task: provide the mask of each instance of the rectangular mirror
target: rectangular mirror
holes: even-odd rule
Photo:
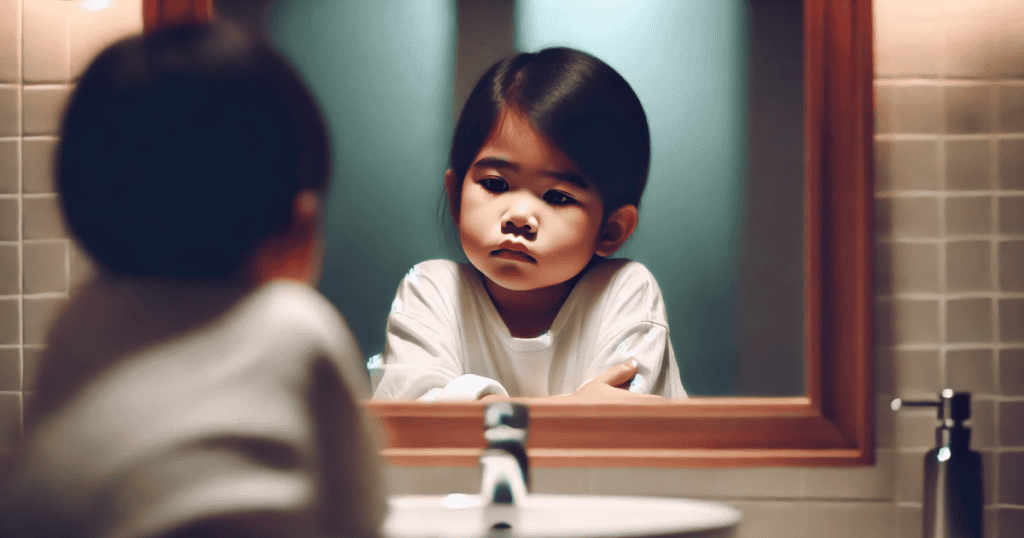
[[[543,1],[455,0],[336,9],[374,11],[384,20],[367,21],[363,33],[371,34],[376,26],[419,33],[392,41],[443,43],[451,56],[388,46],[388,35],[377,36],[378,44],[290,8],[302,0],[279,0],[271,14],[269,34],[296,63],[326,50],[349,68],[347,79],[324,79],[319,66],[299,68],[322,103],[336,141],[336,159],[348,168],[333,189],[347,188],[344,178],[361,174],[362,191],[336,197],[363,204],[368,215],[393,214],[421,220],[435,208],[454,114],[481,70],[516,46],[530,50],[551,44],[568,44],[592,50],[625,74],[647,107],[654,146],[651,182],[642,209],[641,232],[621,254],[649,265],[677,312],[669,311],[675,349],[691,400],[654,405],[535,405],[531,411],[531,461],[540,466],[688,466],[869,464],[873,462],[871,233],[872,203],[872,74],[870,1],[748,0],[718,11],[703,8],[718,2],[688,2],[684,19],[727,17],[731,24],[703,51],[692,30],[676,34],[664,23],[649,35],[618,27],[621,39],[583,45],[561,40],[558,27],[544,27],[545,20],[564,20]],[[481,405],[409,403],[369,403],[387,428],[390,461],[400,465],[474,465],[483,442]],[[380,250],[380,240],[365,239],[391,273],[381,286],[352,285],[348,259],[328,260],[323,290],[347,315],[368,355],[379,350],[384,317],[397,281],[413,263],[433,257],[459,258],[457,253],[439,254],[439,242]],[[144,0],[147,29],[172,21],[214,16],[211,2],[200,0]],[[629,61],[645,38],[672,49],[688,71]],[[408,173],[410,154],[436,143],[403,193],[375,178]],[[345,105],[344,95],[370,89],[389,112]],[[411,69],[383,73],[382,57],[418,54]],[[433,99],[407,99],[402,92],[371,84],[391,77]],[[657,248],[674,229],[697,226],[708,228],[704,235],[678,232],[668,255]],[[692,219],[709,205],[723,206],[730,219]],[[373,122],[391,123],[398,141],[381,139]],[[698,183],[671,177],[677,169],[693,169]],[[673,196],[671,189],[710,193],[706,199]],[[726,260],[725,268],[709,270],[702,263],[717,256]],[[356,217],[348,224],[364,229],[380,222]],[[330,214],[352,217],[353,209],[331,205]],[[436,222],[422,222],[433,238],[438,235]],[[329,42],[316,41],[317,32],[336,36]],[[384,287],[384,301],[366,290]],[[659,98],[674,114],[658,112]],[[598,12],[594,18],[626,24]],[[736,61],[718,66],[723,56]],[[289,41],[287,31],[302,31]]]

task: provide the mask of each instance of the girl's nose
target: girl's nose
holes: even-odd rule
[[[502,233],[536,234],[539,227],[539,223],[534,212],[532,211],[529,203],[525,200],[520,200],[511,206],[502,220]]]

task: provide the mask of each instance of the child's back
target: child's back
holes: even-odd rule
[[[36,392],[26,411],[26,441],[13,478],[6,486],[5,524],[10,534],[30,536],[225,536],[376,535],[383,511],[375,442],[358,402],[364,398],[358,346],[338,312],[308,284],[316,281],[321,248],[319,201],[326,195],[330,167],[326,129],[313,98],[286,61],[265,44],[230,26],[199,25],[169,29],[113,45],[94,60],[68,105],[57,158],[57,183],[69,228],[97,265],[97,276],[81,287],[53,326],[40,366]]]

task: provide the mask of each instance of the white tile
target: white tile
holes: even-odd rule
[[[138,0],[109,0],[101,1],[96,0],[88,2],[75,2],[69,15],[70,43],[70,61],[72,78],[78,78],[95,56],[103,49],[112,43],[126,36],[140,34],[142,30],[142,2]]]
[[[874,0],[872,7],[874,12],[874,40],[876,77],[912,76],[936,76],[942,67],[942,58],[943,34],[935,31],[941,20],[939,12],[931,2],[923,2],[899,0]]]
[[[567,494],[587,494],[591,493],[590,474],[590,468],[576,468],[534,467],[530,469],[531,479],[530,491],[538,493]]]
[[[875,465],[867,467],[831,468],[808,468],[804,470],[804,494],[805,498],[838,499],[884,500],[891,498],[893,492],[895,468],[895,453],[890,450],[878,450]]]
[[[2,140],[0,143],[0,194],[17,194],[20,190],[19,165],[19,149],[18,140]]]
[[[20,72],[19,57],[21,41],[19,33],[19,25],[21,0],[0,0],[0,23],[0,82],[17,82],[20,78]]]
[[[56,139],[25,139],[23,143],[23,177],[24,193],[55,193],[53,173],[53,152],[56,145]]]
[[[893,536],[895,507],[890,501],[869,503],[865,502],[848,502],[830,503],[808,502],[803,505],[803,509],[805,525],[804,536],[819,536],[833,538],[876,538]]]
[[[455,492],[455,475],[449,467],[419,467],[386,465],[384,474],[386,490],[389,495],[439,495]]]
[[[65,82],[69,80],[70,72],[70,39],[68,17],[72,2],[29,0],[24,4],[24,81],[29,82]]]
[[[65,105],[71,91],[71,87],[67,85],[47,85],[43,86],[26,86],[23,91],[24,111],[24,131],[26,135],[52,135],[57,134]]]
[[[942,74],[951,77],[987,77],[998,73],[995,50],[997,36],[993,21],[990,17],[991,9],[989,0],[970,2],[942,2],[932,8],[941,13],[941,24],[935,27],[935,33],[943,36],[942,56],[943,60]]]
[[[1021,8],[1020,0],[992,0],[992,5],[989,16],[998,22],[995,25],[995,65],[998,75],[1009,78],[1024,78],[1024,12]]]
[[[0,136],[17,136],[19,133],[18,117],[19,119],[18,88],[14,86],[4,86],[0,88]]]
[[[796,498],[802,494],[801,473],[799,468],[773,467],[769,468],[701,469],[655,468],[591,468],[591,490],[593,494],[650,495],[682,497],[723,498]]]
[[[808,536],[805,532],[804,510],[800,501],[787,502],[773,501],[730,501],[729,504],[740,510],[743,516],[735,533],[735,538],[790,538]]]

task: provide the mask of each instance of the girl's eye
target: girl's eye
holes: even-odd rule
[[[544,197],[545,201],[554,205],[568,205],[576,202],[576,200],[565,193],[560,191],[552,190],[545,192]]]
[[[493,193],[498,193],[507,191],[510,188],[505,180],[498,178],[484,178],[478,182],[487,190]]]

